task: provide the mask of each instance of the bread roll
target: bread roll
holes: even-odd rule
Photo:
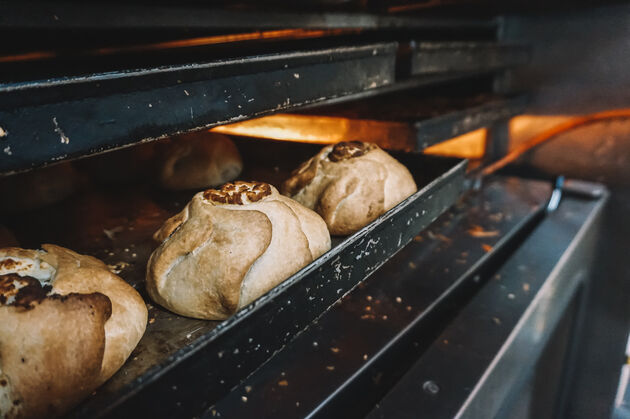
[[[75,170],[71,163],[62,163],[56,165],[0,178],[0,212],[7,213],[13,213],[35,209],[60,202],[80,190],[84,183],[84,179],[79,172]]]
[[[323,217],[332,235],[344,235],[354,233],[417,191],[416,185],[407,168],[374,144],[353,141],[340,143],[325,147],[316,155],[301,165],[283,185],[283,193],[307,207],[313,209]]]
[[[178,314],[195,318],[218,320],[225,319],[274,287],[330,249],[330,237],[323,220],[314,212],[283,196],[270,184],[255,182],[236,182],[227,184],[218,190],[211,189],[196,194],[182,212],[168,220],[154,237],[162,243],[149,259],[147,274],[147,288],[150,296],[159,304]]]
[[[155,163],[157,160],[156,145],[160,141],[153,141],[106,152],[75,161],[74,164],[79,170],[89,175],[90,178],[98,183],[106,184],[122,184],[127,185],[132,183],[155,182],[156,177],[155,168]]]
[[[131,286],[109,271],[101,261],[54,245],[43,245],[43,250],[26,250],[18,248],[0,248],[0,417],[52,417],[61,415],[109,378],[121,367],[144,333],[147,319],[147,309],[141,297]]]
[[[230,138],[224,135],[206,132],[198,132],[177,136],[158,144],[161,151],[161,161],[159,165],[159,178],[162,186],[168,189],[178,190],[207,188],[219,185],[236,178],[242,172],[242,162],[241,157],[235,145]]]

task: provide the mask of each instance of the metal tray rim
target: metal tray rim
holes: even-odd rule
[[[243,57],[175,65],[163,65],[155,67],[132,69],[89,74],[80,76],[62,77],[44,80],[0,84],[0,94],[22,90],[45,88],[76,84],[97,82],[135,77],[180,71],[191,71],[248,64],[260,62],[270,62],[299,57],[309,59],[315,58],[329,54],[338,58],[334,61],[344,61],[358,56],[362,56],[369,51],[374,55],[374,50],[383,53],[393,53],[398,46],[398,42],[386,42],[384,43],[372,43],[358,46],[346,45],[338,47],[313,50],[295,50],[291,51],[257,55],[249,55]],[[294,67],[297,63],[291,62],[287,68]]]

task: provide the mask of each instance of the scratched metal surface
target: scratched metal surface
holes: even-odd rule
[[[377,44],[252,56],[232,59],[110,72],[37,81],[0,84],[0,175],[92,154],[139,142],[253,117],[262,114],[371,90],[394,83],[396,43]]]
[[[575,311],[589,279],[600,280],[590,275],[598,239],[609,240],[600,235],[600,225],[608,194],[601,185],[593,185],[592,191],[599,189],[599,194],[575,193],[567,187],[556,211],[549,213],[504,263],[499,266],[485,285],[441,332],[431,347],[411,366],[403,377],[365,418],[373,419],[414,417],[418,411],[431,418],[524,418],[561,418],[574,416],[562,414],[562,393],[573,381],[570,369],[579,370],[582,366],[571,359],[571,353],[580,346],[572,337],[580,326],[562,324],[563,317],[578,321]],[[564,334],[566,344],[554,339]],[[557,356],[546,358],[550,351],[557,351]],[[427,389],[427,381],[432,388]]]
[[[80,194],[58,204],[42,209],[3,217],[3,221],[13,232],[22,247],[37,248],[41,243],[50,242],[101,258],[142,294],[149,306],[149,323],[145,335],[123,368],[76,411],[74,416],[123,415],[132,416],[152,407],[157,412],[178,415],[201,411],[257,367],[344,294],[377,268],[402,247],[422,228],[452,204],[461,192],[465,164],[458,160],[413,155],[395,154],[411,170],[421,191],[392,212],[349,238],[335,238],[333,250],[252,305],[224,323],[190,319],[178,316],[151,304],[144,290],[145,265],[154,247],[151,236],[165,219],[181,209],[195,192],[167,193],[148,183],[103,185],[95,182]],[[319,146],[241,139],[236,142],[242,152],[246,169],[240,178],[262,180],[278,185],[300,161],[318,150]],[[153,402],[155,393],[171,392],[179,390],[157,407]],[[111,169],[115,170],[121,164],[113,159]]]

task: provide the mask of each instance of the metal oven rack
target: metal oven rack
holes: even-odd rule
[[[421,64],[412,66],[412,75],[402,76],[396,74],[398,55],[398,43],[389,42],[356,46],[346,46],[320,50],[296,51],[234,59],[118,71],[44,80],[11,82],[0,84],[0,144],[3,158],[0,162],[0,173],[8,174],[68,159],[75,158],[187,131],[201,129],[307,105],[339,102],[489,73],[523,63],[528,55],[522,46],[496,46],[490,49],[487,43],[479,43],[478,48],[485,54],[489,48],[494,59],[487,61],[488,65],[459,69],[462,64],[457,60],[463,52],[476,51],[472,44],[433,44],[426,69]],[[448,131],[459,119],[472,117],[472,123],[459,124],[458,133],[489,124],[521,109],[522,101],[510,104],[507,114],[476,107],[432,121],[423,120],[418,136],[421,144],[434,142],[438,139],[423,139],[423,131]],[[414,57],[424,57],[422,48],[413,53]]]

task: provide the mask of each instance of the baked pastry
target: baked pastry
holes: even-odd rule
[[[301,165],[283,185],[282,189],[284,194],[319,213],[325,221],[331,234],[336,235],[346,235],[357,231],[417,191],[417,186],[407,168],[374,144],[354,141],[343,142],[325,147],[316,155]]]
[[[197,132],[173,137],[159,144],[160,153],[158,173],[161,185],[168,189],[178,190],[213,187],[234,179],[242,172],[242,160],[236,146],[228,136],[207,132]]]
[[[258,182],[236,182],[227,184],[217,190],[212,189],[196,194],[183,211],[166,221],[153,238],[162,242],[150,257],[147,273],[147,291],[156,302],[178,314],[195,318],[218,320],[225,319],[274,287],[331,248],[330,237],[323,220],[314,212],[281,194],[271,185]]]
[[[0,199],[0,212],[13,213],[35,209],[62,201],[81,189],[84,183],[84,179],[78,171],[74,169],[71,163],[63,163],[38,169],[5,177],[0,177],[0,197],[10,197],[10,199]]]
[[[109,378],[121,367],[144,333],[147,320],[147,309],[140,295],[128,284],[108,270],[105,264],[98,260],[54,245],[43,245],[43,250],[28,250],[17,248],[0,248],[0,417],[52,417],[61,415]]]
[[[92,180],[102,184],[113,184],[117,185],[121,184],[140,183],[150,181],[154,181],[155,177],[156,145],[160,141],[155,141],[139,144],[90,156],[90,157],[75,161],[74,164],[79,170],[89,175]]]

